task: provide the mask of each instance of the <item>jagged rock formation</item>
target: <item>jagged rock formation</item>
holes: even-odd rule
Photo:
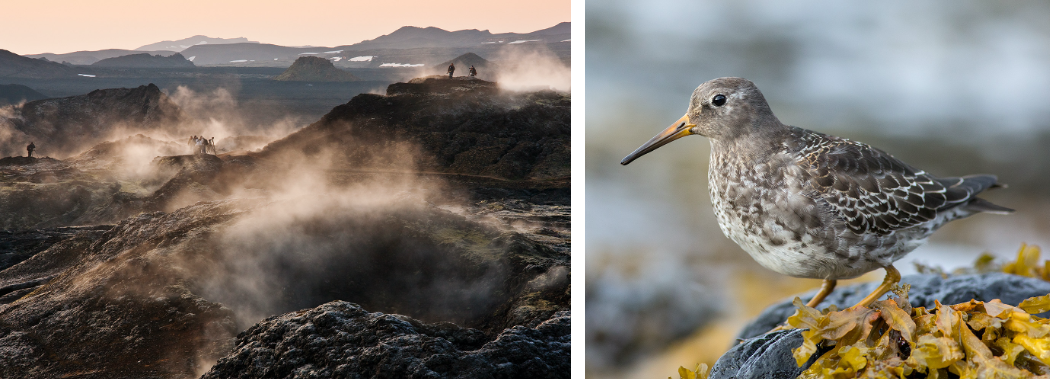
[[[36,59],[20,56],[9,51],[0,49],[0,77],[23,78],[71,78],[76,77],[76,71],[72,68],[66,66],[59,63],[52,62],[45,59]]]
[[[809,362],[799,368],[791,351],[802,344],[801,330],[797,329],[767,333],[792,315],[795,309],[789,300],[767,308],[757,319],[753,321],[737,336],[743,341],[731,349],[716,362],[709,377],[713,379],[728,378],[784,379],[796,377],[813,363],[821,354],[814,354]],[[935,307],[934,300],[938,300],[943,304],[957,304],[972,300],[985,301],[1000,299],[1006,304],[1017,305],[1026,298],[1050,294],[1050,282],[1038,279],[1000,273],[952,276],[946,279],[938,275],[910,275],[902,278],[901,284],[910,284],[909,301],[913,307],[924,307],[931,309]],[[879,283],[872,282],[837,289],[823,301],[822,308],[834,304],[841,310],[855,304],[874,289]],[[800,296],[805,300],[814,295],[816,291]]]
[[[429,77],[420,83],[402,83],[391,85],[387,95],[360,94],[346,104],[336,107],[319,121],[267,146],[260,155],[273,156],[285,150],[295,150],[314,154],[329,149],[338,149],[338,153],[348,164],[362,168],[405,169],[482,177],[505,181],[547,182],[557,180],[567,180],[570,174],[570,120],[571,100],[568,95],[552,92],[542,92],[519,95],[503,95],[496,93],[490,83],[478,80],[450,81]],[[400,142],[412,148],[396,158],[379,152],[392,142]],[[405,162],[411,162],[415,167],[404,167]]]
[[[169,56],[159,55],[152,55],[148,53],[139,53],[110,58],[103,59],[91,64],[92,66],[112,68],[190,68],[195,67],[193,63],[178,53],[173,54]]]
[[[359,79],[350,73],[339,69],[334,66],[331,61],[320,57],[307,57],[299,57],[290,67],[281,74],[274,78],[274,80],[283,81],[303,81],[326,82],[340,82],[357,81]]]
[[[17,84],[7,84],[5,85],[0,85],[0,106],[15,104],[19,104],[23,102],[44,99],[48,97],[26,86]]]
[[[271,318],[254,326],[238,336],[237,346],[232,353],[221,359],[203,378],[365,378],[393,377],[432,378],[568,378],[570,371],[570,327],[569,312],[561,312],[533,328],[519,326],[505,330],[493,338],[477,330],[461,328],[449,323],[427,324],[408,317],[368,312],[355,304],[344,302],[331,302],[315,308]]]
[[[38,149],[37,154],[41,156],[65,157],[75,155],[90,147],[102,142],[115,131],[145,131],[165,128],[178,123],[183,117],[178,107],[156,85],[150,84],[134,88],[100,89],[84,95],[33,101],[22,106],[18,118],[6,119],[21,135],[14,136],[1,147],[14,152],[22,151],[29,142],[34,142]]]

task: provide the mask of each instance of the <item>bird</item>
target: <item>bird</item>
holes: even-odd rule
[[[711,144],[708,178],[711,202],[720,230],[762,266],[788,276],[822,280],[821,290],[805,305],[815,308],[833,291],[838,280],[854,278],[871,271],[885,269],[883,283],[851,309],[868,307],[900,281],[900,273],[892,264],[923,244],[933,232],[948,222],[984,212],[1000,214],[1012,214],[1011,210],[975,196],[988,189],[1004,187],[994,175],[972,175],[960,177],[935,177],[867,144],[784,124],[775,116],[763,95],[753,82],[743,78],[723,77],[704,82],[693,91],[686,114],[624,158],[620,164],[625,165],[671,142],[690,135],[706,136]]]

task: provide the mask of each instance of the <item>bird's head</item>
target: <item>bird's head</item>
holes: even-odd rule
[[[752,82],[742,78],[725,77],[711,80],[702,84],[694,90],[686,114],[622,160],[621,164],[626,165],[639,157],[675,140],[690,135],[701,135],[717,140],[731,140],[774,126],[781,126],[774,116],[762,94]]]

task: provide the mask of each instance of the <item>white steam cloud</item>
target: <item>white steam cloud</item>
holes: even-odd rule
[[[567,65],[545,46],[537,45],[524,45],[526,46],[504,47],[497,55],[495,60],[500,66],[496,80],[501,88],[516,91],[543,89],[552,89],[558,91],[571,92],[571,70]]]

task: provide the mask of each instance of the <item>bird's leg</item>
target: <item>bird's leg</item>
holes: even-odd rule
[[[891,290],[892,287],[900,281],[901,277],[898,271],[891,265],[885,267],[886,275],[882,284],[874,291],[850,309],[855,309],[868,306],[874,302],[885,293]]]
[[[822,302],[833,290],[836,286],[837,282],[838,281],[829,279],[824,279],[820,291],[805,305],[808,307],[814,308]]]

